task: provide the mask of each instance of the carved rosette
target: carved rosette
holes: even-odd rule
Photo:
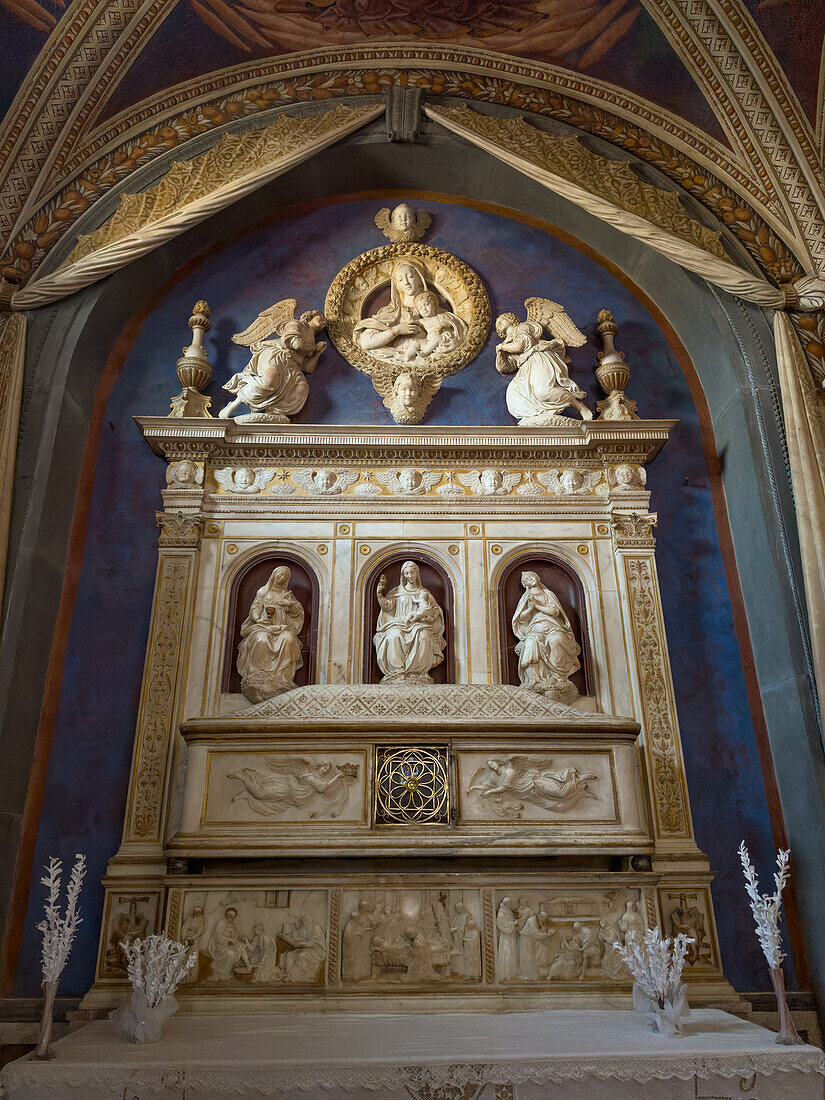
[[[203,525],[203,516],[196,514],[187,514],[179,511],[175,513],[167,512],[156,512],[156,524],[160,529],[158,544],[162,548],[171,547],[197,548],[200,543]]]
[[[455,349],[427,357],[426,373],[439,379],[461,370],[480,352],[489,329],[491,316],[489,300],[481,279],[469,266],[455,256],[430,246],[412,243],[398,243],[377,248],[361,254],[342,269],[331,284],[325,302],[324,313],[327,318],[327,331],[338,350],[350,364],[365,373],[384,372],[388,365],[385,359],[361,348],[353,338],[353,328],[365,315],[365,307],[376,292],[389,286],[394,266],[399,260],[410,259],[426,272],[429,283],[450,306],[452,312],[467,325],[467,333]]]

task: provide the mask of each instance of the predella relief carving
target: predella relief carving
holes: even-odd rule
[[[241,641],[238,649],[237,668],[241,678],[241,689],[246,698],[255,704],[296,687],[294,674],[303,664],[299,637],[304,621],[304,609],[289,588],[290,570],[285,566],[278,566],[272,572],[267,582],[257,592],[246,619],[241,627]]]
[[[327,904],[325,891],[260,890],[256,891],[231,890],[224,894],[214,891],[188,891],[180,935],[182,941],[197,949],[198,962],[189,982],[204,982],[269,985],[322,985],[327,953]]]
[[[639,912],[639,892],[629,899],[625,890],[610,890],[579,895],[544,896],[533,891],[521,896],[501,895],[496,908],[496,978],[501,983],[546,982],[575,982],[606,979],[630,983],[630,978],[615,945],[626,943],[628,933],[644,934],[644,921]]]
[[[387,577],[382,574],[377,586],[377,598],[380,608],[374,640],[377,662],[383,675],[382,683],[395,683],[400,682],[429,684],[433,682],[429,672],[442,661],[446,644],[444,614],[430,591],[421,584],[419,567],[414,561],[407,561],[401,566],[399,583],[389,590]]]
[[[344,921],[342,943],[342,979],[344,983],[419,984],[433,985],[449,982],[479,982],[482,974],[481,936],[482,923],[476,890],[411,889],[401,890],[344,891]]]
[[[592,419],[592,412],[583,401],[585,394],[569,377],[565,346],[582,346],[587,339],[569,318],[561,305],[542,298],[533,297],[524,301],[528,319],[522,323],[514,313],[501,314],[496,321],[496,332],[502,342],[496,347],[496,369],[503,374],[516,374],[507,387],[506,400],[508,410],[521,426],[537,426],[568,421],[561,415],[567,407],[575,407],[586,421]],[[552,339],[548,341],[543,338],[545,328],[551,333]]]
[[[220,410],[219,418],[234,418],[240,423],[288,423],[290,416],[297,414],[306,402],[309,390],[305,375],[313,372],[326,345],[324,341],[316,342],[316,334],[327,324],[324,315],[317,310],[311,310],[296,318],[297,299],[286,299],[264,310],[246,330],[233,336],[233,342],[249,348],[253,355],[248,364],[222,387],[234,395],[232,400]],[[244,403],[251,411],[247,414],[233,416]],[[277,339],[265,339],[272,332],[277,333]]]
[[[486,292],[478,276],[456,256],[416,242],[429,224],[429,217],[402,204],[390,213],[386,208],[376,216],[376,223],[394,243],[365,252],[346,265],[332,282],[324,305],[329,334],[338,351],[356,368],[370,375],[374,385],[397,424],[419,423],[445,377],[465,367],[480,352],[490,324],[490,308]]]
[[[579,656],[581,649],[574,636],[570,622],[558,599],[533,570],[521,574],[521,583],[524,590],[512,618],[512,629],[518,640],[514,650],[518,656],[518,672],[521,686],[569,705],[578,697],[578,690],[569,678],[580,668]]]

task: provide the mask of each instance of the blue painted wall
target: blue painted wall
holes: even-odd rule
[[[377,202],[350,202],[288,217],[225,247],[189,271],[164,297],[142,327],[108,401],[101,438],[81,576],[68,642],[61,696],[35,859],[37,869],[53,854],[87,853],[90,871],[83,901],[85,917],[62,984],[63,993],[83,993],[92,982],[103,893],[98,881],[120,838],[155,570],[155,514],[165,467],[143,442],[131,419],[134,413],[164,415],[175,386],[174,365],[188,332],[186,324],[193,302],[204,297],[212,306],[213,328],[206,339],[214,369],[213,410],[227,400],[218,383],[243,367],[246,353],[229,338],[281,297],[298,296],[300,309],[322,306],[331,278],[356,254],[386,242],[372,224]],[[457,254],[478,272],[489,291],[493,313],[520,309],[524,298],[537,294],[561,301],[577,324],[592,338],[598,309],[611,308],[619,325],[619,344],[634,371],[630,389],[644,417],[678,417],[680,426],[648,471],[654,509],[659,513],[658,562],[697,840],[718,873],[714,893],[725,973],[739,990],[769,989],[765,966],[752,930],[735,850],[743,836],[766,878],[774,857],[764,789],[720,551],[696,409],[680,367],[647,309],[599,264],[542,230],[494,213],[430,202],[419,204],[435,216],[426,242]],[[494,370],[494,333],[474,363],[445,381],[423,423],[437,425],[511,424],[503,399],[507,381]],[[297,420],[306,423],[389,423],[388,415],[367,377],[352,369],[330,346],[310,382],[310,398]],[[40,986],[36,924],[40,917],[43,889],[34,875],[16,987],[19,994],[34,994]],[[600,396],[592,376],[597,345],[570,350],[573,376],[594,401]]]

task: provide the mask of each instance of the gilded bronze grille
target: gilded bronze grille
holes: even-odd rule
[[[448,824],[450,820],[450,793],[447,749],[440,747],[378,747],[375,755],[375,794],[374,819],[376,824],[416,824],[433,823]]]

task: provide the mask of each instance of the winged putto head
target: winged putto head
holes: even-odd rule
[[[392,210],[383,207],[375,216],[374,220],[376,225],[392,243],[405,243],[420,240],[431,223],[431,216],[423,211],[414,211],[406,202],[402,202]]]
[[[414,424],[419,423],[441,384],[441,379],[433,374],[423,374],[417,371],[399,369],[389,363],[382,369],[376,369],[372,376],[375,389],[383,399],[383,403],[398,424]]]

